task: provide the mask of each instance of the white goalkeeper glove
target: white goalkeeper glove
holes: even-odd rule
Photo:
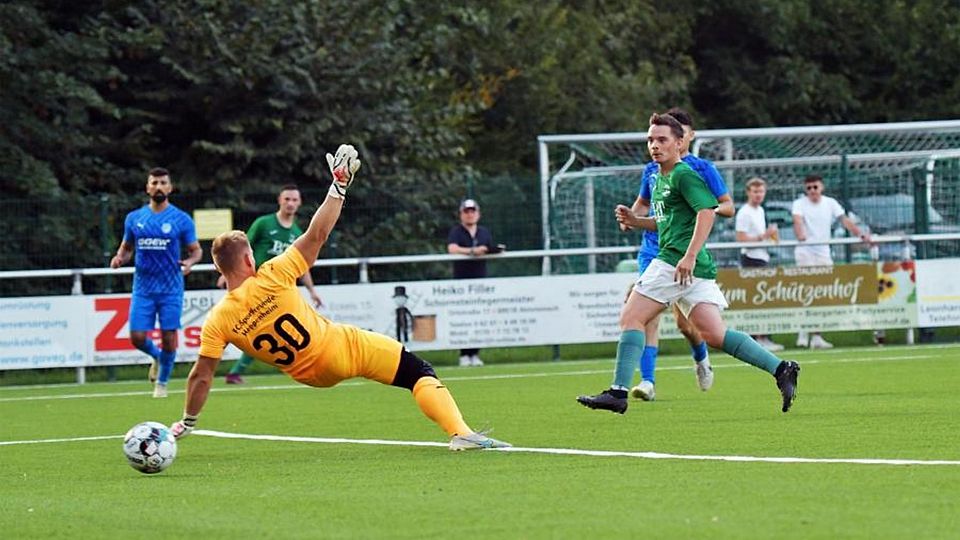
[[[352,184],[355,174],[361,166],[361,162],[358,158],[358,154],[353,145],[339,145],[335,155],[326,154],[326,159],[332,175],[333,181],[328,192],[328,196],[335,198],[344,199],[348,188]]]
[[[174,423],[171,427],[171,431],[176,439],[178,440],[190,434],[197,424],[198,416],[184,413],[184,415],[182,419]]]

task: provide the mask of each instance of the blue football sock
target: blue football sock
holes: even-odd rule
[[[176,351],[165,351],[160,351],[159,365],[158,382],[165,385],[170,379],[173,369],[176,357]]]
[[[654,384],[655,380],[655,370],[658,352],[658,346],[645,346],[640,359],[640,368],[642,380],[648,381]]]
[[[699,362],[706,358],[708,353],[706,344],[704,341],[700,341],[700,343],[696,345],[691,345],[691,350],[693,358],[695,362]]]
[[[161,352],[152,339],[148,337],[143,342],[142,346],[137,346],[137,348],[154,359],[158,359]]]
[[[643,331],[639,330],[627,330],[622,332],[618,343],[615,376],[612,386],[614,388],[629,389],[632,383],[634,370],[643,352],[645,341],[645,336]]]
[[[727,330],[724,337],[723,344],[723,350],[732,356],[738,359],[768,372],[774,374],[781,361],[780,359],[765,349],[752,338],[748,335],[738,331],[732,330]]]

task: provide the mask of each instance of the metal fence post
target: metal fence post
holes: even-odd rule
[[[845,209],[850,209],[849,196],[848,168],[849,164],[847,154],[841,154],[840,171],[841,197]],[[852,259],[852,254],[851,245],[848,245],[843,246],[846,263],[851,263]]]
[[[101,194],[99,198],[100,206],[100,219],[101,241],[105,266],[109,266],[111,258],[111,250],[110,239],[108,231],[109,226],[108,215],[109,195],[105,194]],[[113,276],[107,275],[105,281],[105,293],[112,293]]]
[[[77,270],[73,272],[73,284],[71,292],[72,295],[83,295],[82,286],[82,271]],[[85,366],[78,366],[76,369],[76,378],[77,384],[85,384],[86,378]]]
[[[586,247],[594,249],[597,245],[597,237],[595,215],[595,193],[594,178],[587,178],[584,188],[585,192],[584,212],[585,230],[586,235],[585,242]],[[587,273],[593,274],[597,272],[597,257],[594,253],[587,256]]]
[[[362,258],[359,262],[359,283],[369,283],[369,272],[368,274],[369,263],[366,258]]]
[[[931,182],[933,178],[936,160],[931,158],[927,163],[926,171],[918,171],[914,173],[914,221],[916,234],[925,234],[929,233],[929,211],[928,186]],[[917,247],[918,251],[917,258],[925,258],[928,251],[926,242],[921,242]]]
[[[472,174],[468,174],[466,178],[466,198],[475,199],[474,184],[474,179]]]
[[[551,247],[550,222],[550,205],[549,192],[550,172],[549,157],[547,145],[542,140],[538,142],[539,165],[541,181],[541,223],[543,243],[543,249],[548,251]],[[544,255],[541,264],[541,269],[542,275],[549,275],[551,272],[551,261],[549,256]],[[573,162],[575,154],[571,154],[568,164]]]
[[[81,270],[75,270],[72,275],[73,277],[73,282],[71,290],[71,295],[83,295],[82,282],[82,275],[83,275]]]

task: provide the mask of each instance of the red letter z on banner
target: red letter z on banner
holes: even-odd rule
[[[95,298],[95,311],[113,311],[114,315],[97,335],[95,339],[95,351],[111,351],[130,350],[134,349],[128,337],[119,337],[118,333],[129,320],[130,297],[121,297],[117,298]]]

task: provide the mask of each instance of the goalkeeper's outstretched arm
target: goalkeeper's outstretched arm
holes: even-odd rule
[[[201,355],[190,371],[187,379],[185,405],[183,418],[171,426],[172,433],[178,439],[189,434],[196,425],[198,417],[208,397],[215,371],[220,359]]]
[[[312,266],[325,242],[340,216],[343,203],[343,198],[335,198],[328,194],[324,201],[314,214],[306,231],[294,242],[294,246],[299,250],[308,266]]]
[[[307,230],[294,242],[294,246],[298,249],[309,266],[312,266],[329,235],[339,218],[344,200],[348,189],[354,180],[355,175],[361,164],[356,151],[351,145],[341,145],[334,156],[327,153],[326,157],[333,179],[325,199],[312,218]]]

